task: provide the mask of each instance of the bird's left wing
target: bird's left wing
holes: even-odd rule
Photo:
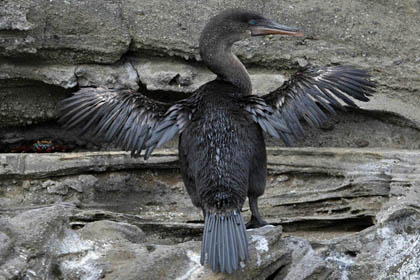
[[[298,72],[288,81],[282,86],[269,94],[260,97],[253,95],[243,97],[244,109],[250,113],[255,122],[259,124],[264,131],[277,138],[281,138],[289,146],[293,138],[299,137],[304,135],[300,120],[303,119],[312,126],[318,127],[328,118],[324,111],[335,113],[334,108],[342,108],[341,103],[337,100],[341,100],[347,105],[353,107],[358,107],[350,97],[354,98],[361,101],[369,101],[368,97],[374,92],[375,84],[369,80],[370,76],[365,70],[361,70],[350,66],[332,66],[328,67],[318,68],[310,67]]]
[[[133,156],[139,156],[142,149],[145,149],[145,158],[146,160],[154,149],[168,141],[178,132],[182,132],[191,119],[195,107],[193,104],[193,98],[188,98],[172,104],[156,101],[145,96],[140,93],[129,90],[115,90],[99,88],[83,88],[74,95],[60,102],[57,107],[59,116],[59,122],[63,124],[65,128],[72,128],[78,126],[82,127],[82,133],[91,130],[93,134],[102,136],[108,141],[112,141],[126,150],[131,151]]]

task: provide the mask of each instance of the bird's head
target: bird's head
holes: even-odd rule
[[[229,45],[233,44],[233,43],[247,38],[251,36],[259,36],[276,34],[296,36],[303,36],[303,33],[297,28],[279,24],[257,13],[251,11],[240,9],[230,9],[224,11],[210,19],[210,20],[204,29],[202,35],[204,35],[208,38],[213,38],[217,40],[224,40]]]
[[[252,94],[252,84],[248,73],[245,67],[232,52],[231,48],[234,43],[252,36],[258,36],[274,34],[279,34],[297,36],[301,36],[304,34],[296,28],[281,25],[257,13],[241,9],[230,9],[222,12],[209,20],[201,34],[199,46],[201,58],[210,70],[216,74],[221,79],[229,82],[238,87],[243,94]]]

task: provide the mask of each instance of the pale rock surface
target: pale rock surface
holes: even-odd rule
[[[269,149],[268,167],[269,171],[267,192],[259,199],[262,216],[274,225],[248,231],[250,247],[250,258],[248,264],[231,275],[214,273],[207,267],[199,264],[203,223],[200,211],[193,207],[183,187],[177,165],[177,159],[175,150],[159,150],[147,161],[131,158],[127,152],[106,152],[38,155],[34,154],[1,154],[0,160],[0,279],[169,279],[326,279],[330,280],[343,279],[416,279],[419,271],[420,201],[420,159],[418,151],[366,149],[316,149],[310,148],[282,149]],[[245,204],[244,211],[245,220],[249,219],[249,210]]]
[[[86,1],[2,0],[0,7],[0,279],[242,279],[356,279],[361,280],[418,279],[420,272],[420,161],[420,58],[418,50],[420,34],[420,3],[414,0],[402,1],[230,1],[222,0],[177,2],[128,0]],[[250,259],[246,267],[229,276],[214,272],[199,264],[202,224],[201,212],[193,207],[183,187],[174,150],[159,150],[147,161],[131,158],[127,152],[90,152],[108,149],[109,145],[87,135],[75,136],[75,131],[63,131],[56,123],[55,105],[81,87],[129,88],[166,101],[184,98],[215,76],[204,67],[198,52],[198,37],[208,18],[226,8],[239,6],[257,11],[282,23],[301,27],[306,35],[302,38],[277,37],[255,38],[235,44],[234,51],[249,69],[255,93],[264,94],[278,87],[300,67],[310,65],[350,64],[370,71],[379,88],[371,102],[358,104],[369,111],[349,110],[334,116],[319,129],[305,128],[308,138],[298,140],[294,146],[318,148],[269,149],[269,170],[266,192],[259,202],[264,219],[277,226],[248,231],[250,243]],[[3,153],[33,144],[40,139],[50,139],[82,153],[36,155]],[[280,142],[267,138],[268,146],[282,146]],[[249,218],[249,208],[244,205],[244,217]],[[173,140],[168,147],[177,145]]]

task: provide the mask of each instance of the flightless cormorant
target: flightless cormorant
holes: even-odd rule
[[[264,193],[266,181],[266,154],[263,131],[290,144],[293,139],[303,135],[300,118],[314,126],[319,126],[327,117],[324,112],[334,113],[335,109],[342,107],[338,99],[350,106],[358,107],[348,96],[365,102],[374,90],[374,84],[368,80],[369,76],[366,71],[347,66],[334,66],[318,68],[309,67],[296,73],[289,81],[269,94],[260,97],[252,94],[252,86],[247,70],[230,48],[234,43],[250,36],[277,34],[299,36],[303,34],[297,29],[281,25],[256,13],[240,9],[230,9],[210,19],[200,37],[200,53],[204,63],[217,75],[216,79],[203,85],[189,97],[171,104],[150,99],[140,93],[129,90],[117,90],[93,88],[82,88],[73,96],[62,101],[59,105],[60,120],[68,129],[81,124],[83,131],[92,129],[94,134],[113,141],[137,157],[144,148],[146,160],[156,147],[161,146],[179,132],[179,155],[182,177],[193,204],[202,209],[205,217],[201,257],[202,265],[207,260],[213,270],[231,273],[239,268],[240,263],[248,260],[248,243],[246,227],[259,227],[266,224],[258,212],[257,199]],[[241,212],[242,206],[248,195],[252,218],[245,227]]]

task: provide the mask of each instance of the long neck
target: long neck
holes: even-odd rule
[[[225,38],[216,32],[203,32],[200,41],[200,53],[204,62],[211,71],[218,75],[218,77],[233,84],[238,87],[243,95],[248,95],[252,94],[252,84],[248,73],[245,67],[237,57],[237,56],[233,54],[231,48],[236,38]]]

